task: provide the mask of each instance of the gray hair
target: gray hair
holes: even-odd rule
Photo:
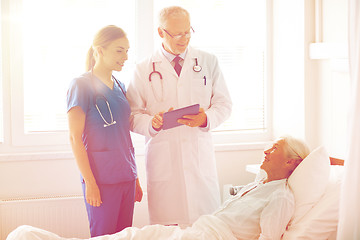
[[[280,140],[283,140],[285,144],[284,143],[285,152],[287,153],[287,157],[294,159],[299,160],[299,163],[304,159],[310,154],[310,150],[307,144],[302,140],[289,136],[284,136],[280,137]]]
[[[172,6],[164,8],[160,11],[158,20],[159,22],[159,27],[165,28],[167,24],[167,20],[172,16],[182,16],[180,15],[187,17],[190,21],[190,16],[189,12],[185,9],[179,6]]]

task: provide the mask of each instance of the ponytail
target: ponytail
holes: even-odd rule
[[[95,60],[93,55],[94,53],[93,47],[90,47],[87,54],[86,63],[86,71],[90,71],[94,66],[95,64]]]

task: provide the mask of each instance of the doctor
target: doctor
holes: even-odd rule
[[[146,137],[146,147],[145,154],[147,175],[149,212],[151,224],[177,225],[184,226],[190,225],[201,215],[210,214],[220,206],[220,196],[215,158],[210,130],[214,129],[227,119],[231,112],[232,103],[221,71],[215,56],[188,46],[193,30],[191,26],[189,13],[183,8],[175,6],[163,9],[160,13],[158,32],[162,40],[162,45],[158,51],[137,65],[134,77],[129,86],[127,94],[131,109],[131,130]],[[162,114],[166,111],[187,106],[194,104],[200,104],[200,110],[198,114],[185,116],[179,122],[184,125],[172,129],[162,130],[163,119]]]

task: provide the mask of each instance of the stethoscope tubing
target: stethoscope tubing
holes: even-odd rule
[[[159,102],[159,100],[158,95],[156,93],[153,87],[152,82],[152,77],[155,73],[156,74],[160,77],[161,87],[162,96],[160,100],[161,100],[161,103],[164,99],[163,100],[164,95],[163,82],[163,78],[161,73],[155,69],[155,62],[152,62],[152,66],[153,70],[152,71],[149,75],[149,81],[154,95]],[[193,71],[195,72],[199,72],[203,69],[202,68],[199,64],[198,66],[198,60],[199,59],[195,58],[195,65],[193,67]]]
[[[96,89],[94,82],[93,76],[93,72],[91,70],[91,80],[94,90],[95,93],[93,97],[93,102],[100,116],[104,122],[104,127],[107,127],[116,124],[116,122],[113,118],[113,115],[111,110],[110,105],[107,99],[103,94],[99,94]],[[110,119],[111,119],[110,123],[106,121],[97,104],[96,101],[100,96],[104,100],[106,104],[110,115]],[[120,84],[116,78],[112,75],[112,78],[114,82],[118,85],[122,92],[125,97],[126,95]]]

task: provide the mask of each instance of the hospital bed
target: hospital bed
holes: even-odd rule
[[[295,213],[284,234],[282,240],[304,239],[329,240],[336,240],[339,211],[340,189],[344,173],[344,160],[336,158],[329,157],[324,147],[319,147],[312,152],[295,170],[289,179],[289,184],[294,193],[296,205]],[[266,173],[260,169],[260,164],[250,166],[250,172],[256,173],[256,179],[262,179]],[[234,186],[229,189],[231,195],[236,195],[240,190],[242,186]]]
[[[340,188],[344,172],[343,161],[338,159],[330,159],[324,147],[319,147],[310,153],[294,171],[289,178],[288,183],[294,194],[295,198],[295,212],[281,240],[307,239],[326,240],[332,240],[336,239],[337,228],[339,213],[339,206]],[[217,218],[211,215],[202,216],[197,222],[197,226],[190,228],[190,232],[185,233],[194,236],[199,236],[199,238],[185,238],[188,239],[204,239],[208,240],[223,239],[230,240],[235,239],[227,227],[221,221],[217,223]],[[144,231],[140,237],[136,235],[135,239],[158,239],[155,234],[159,234],[163,237],[164,233],[172,237],[160,239],[184,239],[184,232],[180,228],[159,226],[152,225],[144,227],[150,231]],[[55,240],[64,239],[52,233],[37,229],[37,235],[32,238],[31,232],[27,231],[27,237],[22,239],[30,240],[37,239]],[[26,226],[18,228],[9,239],[14,240],[24,232],[33,228]],[[126,239],[133,239],[132,237],[126,238],[120,238],[126,232],[121,232],[116,234],[104,236],[103,240]],[[258,171],[257,178],[261,177],[264,172]],[[128,228],[127,231],[132,235],[133,228]],[[195,228],[197,232],[194,235],[191,231]],[[198,235],[200,230],[201,236]],[[40,233],[41,238],[38,237]]]

